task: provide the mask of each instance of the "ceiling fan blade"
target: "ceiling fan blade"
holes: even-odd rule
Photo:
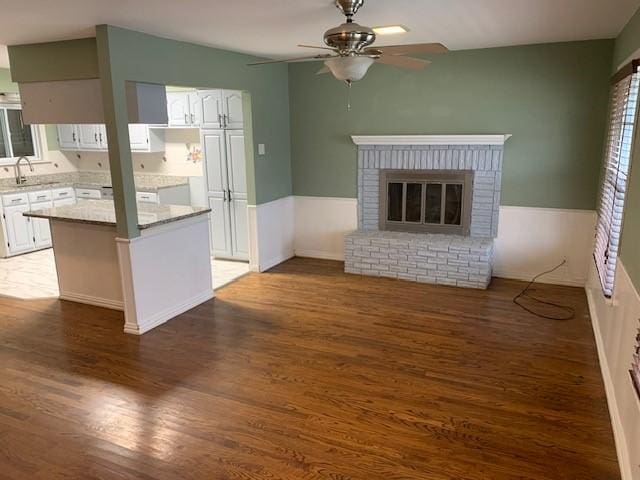
[[[318,55],[312,56],[283,59],[269,60],[250,63],[247,65],[251,66],[271,64],[284,63],[294,62],[311,61],[316,61],[325,60],[333,57],[338,55],[325,54],[321,54],[323,55]]]
[[[320,75],[325,74],[330,72],[330,70],[326,65],[321,68],[321,69],[316,72],[316,75]]]
[[[432,62],[426,60],[410,57],[406,57],[398,55],[384,55],[374,61],[378,63],[395,66],[397,67],[415,70],[422,70]]]
[[[335,51],[334,49],[329,47],[323,46],[316,46],[310,45],[300,44],[296,46],[303,48],[320,49],[326,50]]]
[[[422,44],[413,44],[389,46],[376,46],[365,49],[365,53],[369,50],[374,51],[381,51],[383,55],[397,55],[420,54],[436,54],[447,53],[449,50],[443,45],[439,43],[424,43]]]

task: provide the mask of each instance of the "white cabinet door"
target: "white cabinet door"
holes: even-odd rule
[[[213,129],[219,129],[223,128],[222,117],[224,113],[221,90],[213,90],[209,91],[198,91],[199,104],[201,113],[201,124],[202,128]]]
[[[227,162],[229,185],[229,192],[231,223],[232,251],[233,258],[247,260],[249,254],[248,233],[246,171],[246,163],[244,134],[242,130],[229,130],[225,132],[226,134],[226,142]]]
[[[37,218],[30,218],[32,226],[34,245],[36,249],[48,248],[52,246],[52,240],[49,220]],[[51,201],[46,202],[31,203],[30,210],[38,210],[52,208],[54,203]]]
[[[211,224],[211,232],[212,256],[219,258],[232,258],[231,234],[229,204],[225,199],[219,198],[209,197],[209,206],[212,210],[210,214]]]
[[[227,200],[227,194],[228,188],[226,155],[225,134],[224,130],[201,130],[201,143],[204,155],[207,193],[209,205],[212,210],[211,217],[211,232],[212,252],[215,257],[231,258],[231,237],[229,204]]]
[[[204,155],[207,190],[209,196],[222,197],[226,195],[226,190],[228,189],[226,155],[226,147],[225,132],[222,130],[203,130],[201,133],[201,143]]]
[[[130,124],[129,127],[130,145],[132,151],[143,151],[148,150],[149,146],[149,133],[148,126],[144,124]]]
[[[3,215],[5,223],[7,234],[8,249],[11,255],[27,252],[33,250],[33,235],[30,221],[28,217],[24,217],[22,214],[30,210],[29,205],[26,204],[13,207],[5,207]]]
[[[76,125],[70,124],[61,124],[57,126],[57,133],[59,148],[62,150],[76,150],[78,147],[78,143],[77,130]]]
[[[98,126],[98,137],[101,145],[101,149],[104,150],[108,150],[108,143],[107,139],[106,126],[103,124]]]
[[[189,124],[192,126],[201,126],[202,118],[202,104],[199,92],[192,92],[188,94],[189,110]]]
[[[80,150],[101,150],[102,147],[99,135],[100,129],[100,125],[94,124],[82,124],[77,126],[77,130]]]
[[[226,119],[225,128],[232,129],[243,129],[243,110],[242,91],[235,91],[225,90],[223,93],[223,99],[224,115],[226,115]]]
[[[189,92],[168,92],[167,95],[168,120],[170,126],[185,126],[190,125],[191,121],[190,113]]]

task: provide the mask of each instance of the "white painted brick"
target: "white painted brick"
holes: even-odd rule
[[[436,278],[431,276],[417,276],[417,281],[421,283],[437,284],[436,283]]]
[[[455,279],[443,278],[437,278],[436,281],[436,283],[440,285],[453,286],[457,286],[457,282]]]

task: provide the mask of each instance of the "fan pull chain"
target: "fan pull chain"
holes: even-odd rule
[[[351,91],[352,83],[350,80],[346,80],[347,85],[348,85],[347,104],[347,111],[350,112],[351,108]]]

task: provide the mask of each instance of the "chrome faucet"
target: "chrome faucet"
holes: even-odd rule
[[[34,169],[29,159],[25,156],[21,156],[17,161],[14,168],[15,168],[15,172],[16,184],[19,185],[26,183],[26,177],[21,174],[20,165],[22,160],[26,160],[27,163],[31,172],[34,172]]]

